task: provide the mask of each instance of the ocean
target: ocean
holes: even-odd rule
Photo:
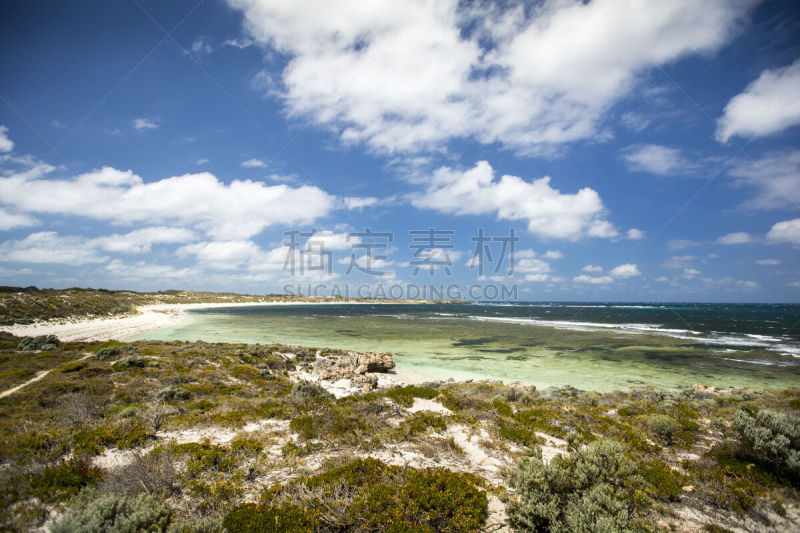
[[[680,388],[700,383],[721,387],[732,386],[800,387],[800,305],[742,304],[705,304],[517,302],[505,303],[434,304],[356,304],[255,306],[190,310],[187,319],[176,327],[148,332],[132,339],[189,340],[243,343],[280,343],[393,353],[399,368],[412,371],[431,379],[499,379],[507,382],[518,381],[540,387],[570,385],[587,390],[606,391],[646,385]]]

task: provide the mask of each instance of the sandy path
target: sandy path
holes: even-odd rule
[[[49,374],[53,369],[47,369],[39,372],[31,379],[21,384],[6,390],[7,391],[0,392],[0,399],[4,398],[10,395],[15,393],[25,387],[31,384],[39,381]],[[94,354],[90,353],[82,357],[71,362],[78,362],[93,356]]]

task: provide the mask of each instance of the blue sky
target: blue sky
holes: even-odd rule
[[[181,288],[267,293],[326,285],[319,292],[416,286],[458,286],[464,298],[470,286],[515,286],[520,300],[713,301],[798,302],[800,296],[800,7],[793,1],[726,0],[641,2],[604,0],[589,2],[333,2],[256,0],[31,2],[2,0],[0,109],[0,285],[81,286],[150,290]],[[441,230],[437,244],[412,239],[411,230]],[[513,259],[499,249],[512,228],[518,238]],[[366,230],[393,234],[391,239],[358,237]],[[293,250],[284,231],[305,232]],[[480,229],[489,239],[476,258],[476,237]],[[288,270],[291,263],[325,267]]]

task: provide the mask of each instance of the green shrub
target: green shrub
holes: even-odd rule
[[[117,370],[127,369],[134,368],[142,368],[146,366],[146,361],[143,359],[135,357],[126,357],[117,361],[112,364],[112,369]]]
[[[369,531],[460,532],[477,531],[484,525],[487,514],[487,499],[478,479],[470,474],[455,473],[441,468],[424,470],[387,465],[375,459],[360,459],[311,477],[301,478],[283,486],[277,485],[264,493],[259,504],[247,504],[235,508],[226,517],[223,523],[230,533],[250,531],[280,532],[287,531]]]
[[[191,397],[191,393],[187,390],[181,387],[174,385],[170,385],[158,391],[156,395],[157,399],[161,401],[183,401],[187,400]]]
[[[166,532],[174,513],[169,506],[158,498],[144,494],[133,496],[122,496],[112,495],[101,497],[90,502],[83,508],[73,509],[60,521],[53,526],[52,533],[128,533],[151,532]]]
[[[18,350],[25,351],[33,351],[37,350],[44,351],[51,351],[56,350],[60,347],[60,342],[56,336],[52,335],[41,335],[43,336],[29,337],[23,337],[18,346]]]
[[[311,533],[315,531],[319,523],[319,519],[314,512],[306,508],[290,504],[285,504],[277,506],[259,505],[250,503],[235,508],[224,517],[223,524],[228,533],[248,533],[252,532],[269,533]]]
[[[415,398],[432,399],[439,395],[439,391],[431,388],[411,385],[408,386],[391,388],[386,394],[390,398],[396,403],[403,407],[412,407]]]
[[[290,396],[290,400],[294,403],[303,405],[317,399],[332,399],[335,397],[322,387],[313,382],[305,381],[298,381],[292,385]]]
[[[678,499],[682,493],[682,488],[688,481],[687,477],[672,469],[663,461],[659,459],[655,459],[643,463],[640,467],[641,474],[649,486],[647,492],[655,499],[667,501],[674,501]]]
[[[39,474],[31,477],[30,484],[33,494],[44,501],[54,501],[66,497],[76,495],[82,488],[93,484],[102,479],[102,470],[93,466],[87,461],[79,456],[69,460],[45,467]]]
[[[129,418],[134,417],[139,414],[140,410],[137,406],[128,406],[121,409],[117,414],[117,418]]]
[[[669,444],[672,443],[677,433],[682,429],[680,424],[673,418],[667,415],[661,414],[656,414],[649,417],[646,422],[646,425],[649,431]]]
[[[637,465],[630,459],[623,446],[612,440],[598,440],[581,449],[572,447],[570,456],[556,456],[548,465],[542,460],[540,448],[532,458],[523,459],[509,477],[509,485],[518,492],[513,496],[505,496],[510,525],[517,531],[546,531],[559,532],[582,531],[654,531],[656,526],[648,519],[651,502],[643,493],[647,483],[636,473]]]
[[[781,469],[785,469],[796,479],[800,474],[800,417],[767,409],[762,409],[753,417],[743,410],[738,410],[733,419],[733,429],[738,438],[740,445],[740,453],[745,456],[770,463]]]
[[[115,346],[110,347],[106,347],[99,350],[95,353],[95,358],[98,360],[106,360],[117,356],[121,354],[120,348]]]

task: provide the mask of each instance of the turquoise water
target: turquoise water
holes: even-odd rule
[[[518,303],[514,304],[356,305],[349,304],[233,307],[201,309],[188,312],[186,321],[175,327],[149,332],[133,339],[200,340],[212,342],[281,343],[360,350],[386,351],[393,354],[399,368],[416,372],[428,378],[490,378],[508,381],[517,380],[542,387],[568,384],[588,390],[611,390],[640,385],[676,387],[702,383],[718,386],[800,386],[800,306],[684,304],[610,304]]]

